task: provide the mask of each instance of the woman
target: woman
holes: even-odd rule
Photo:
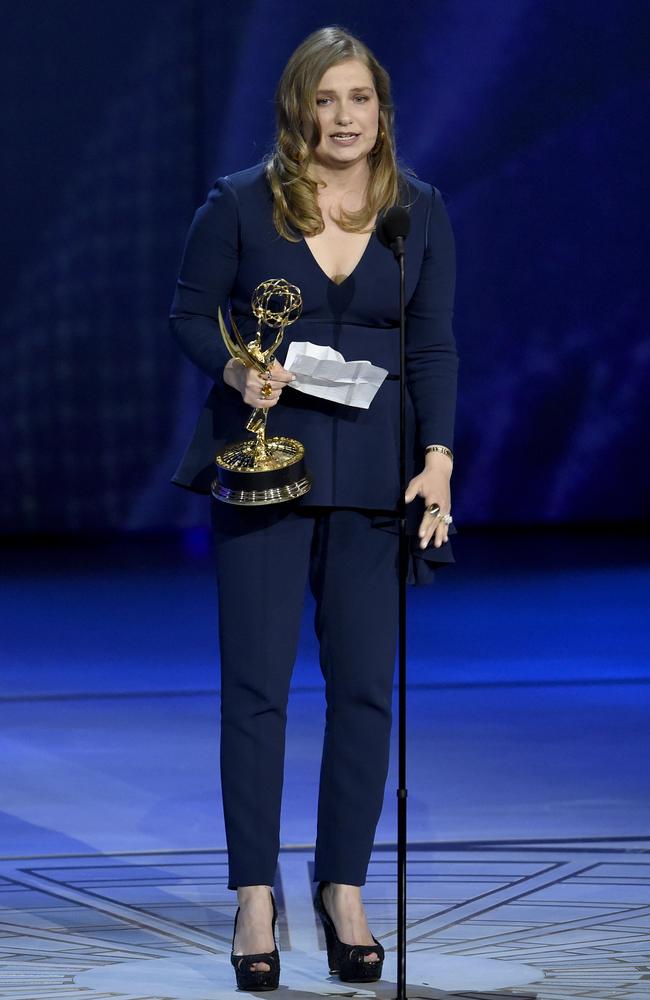
[[[209,494],[215,452],[241,437],[251,407],[269,408],[269,433],[297,437],[304,445],[313,488],[299,499],[269,506],[243,508],[211,500],[219,601],[221,680],[221,776],[229,865],[228,887],[239,895],[231,958],[240,989],[272,988],[278,985],[279,958],[275,942],[276,905],[271,891],[277,863],[287,701],[307,579],[316,600],[316,621],[327,706],[319,791],[314,879],[318,884],[314,902],[325,929],[330,969],[346,981],[377,980],[385,952],[369,929],[361,898],[388,771],[393,679],[397,634],[399,451],[399,306],[397,266],[374,233],[378,215],[396,203],[409,208],[412,226],[406,243],[408,504],[418,496],[425,501],[409,507],[410,582],[429,582],[433,566],[453,561],[448,540],[456,388],[457,356],[452,326],[455,269],[453,236],[439,190],[397,168],[389,76],[364,44],[339,27],[325,27],[306,38],[289,59],[276,90],[277,134],[274,151],[258,165],[218,179],[191,223],[169,322],[184,352],[215,381],[173,482]],[[250,297],[260,281],[279,276],[301,288],[304,312],[286,331],[279,353],[283,359],[292,340],[331,345],[348,360],[367,359],[390,372],[366,411],[292,390],[292,374],[276,359],[266,396],[258,373],[229,357],[217,327],[217,309],[227,304],[244,337],[255,330]]]

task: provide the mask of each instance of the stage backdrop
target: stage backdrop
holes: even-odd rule
[[[215,177],[258,162],[272,141],[274,85],[290,52],[307,33],[326,23],[339,23],[364,38],[392,74],[401,160],[442,190],[457,235],[458,277],[455,327],[461,360],[453,497],[456,523],[597,522],[611,535],[611,517],[636,520],[649,509],[650,478],[643,451],[647,438],[650,359],[646,299],[648,135],[646,110],[650,9],[647,3],[409,0],[406,4],[241,2],[235,5],[194,0],[43,3],[4,4],[2,78],[3,297],[0,366],[2,464],[0,531],[11,532],[157,527],[206,523],[207,502],[168,483],[209,385],[171,342],[167,318],[187,226]]]

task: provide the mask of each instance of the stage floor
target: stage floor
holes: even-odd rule
[[[454,544],[458,564],[441,570],[432,588],[409,591],[408,797],[409,881],[407,976],[409,997],[525,997],[543,1000],[639,1000],[650,997],[650,643],[647,620],[650,574],[647,539],[552,535],[468,536]],[[0,822],[0,995],[8,1000],[106,1000],[211,1000],[236,994],[229,956],[237,894],[229,890],[219,783],[216,615],[212,568],[204,537],[196,535],[180,544],[154,538],[7,550],[2,573],[0,740],[3,768]],[[280,992],[393,997],[395,978],[395,846],[397,742],[396,720],[385,802],[363,896],[371,928],[386,949],[385,978],[378,984],[343,984],[328,975],[323,935],[311,906],[313,847],[324,703],[308,600],[289,706],[281,850],[275,886],[282,968]]]

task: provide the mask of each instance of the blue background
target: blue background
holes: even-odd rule
[[[207,502],[169,484],[209,384],[173,345],[166,322],[187,227],[215,177],[254,164],[268,149],[274,133],[273,92],[286,58],[308,32],[337,22],[365,40],[393,77],[400,159],[443,191],[457,239],[458,277],[455,327],[461,361],[452,495],[456,524],[605,523],[613,514],[631,523],[648,511],[650,478],[643,454],[648,435],[650,340],[647,329],[647,112],[650,9],[646,3],[410,2],[399,4],[246,2],[232,5],[174,0],[105,3],[22,3],[3,10],[2,111],[3,277],[0,383],[3,400],[0,530],[6,533],[190,526],[207,522]]]

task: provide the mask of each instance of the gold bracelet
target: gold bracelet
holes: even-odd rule
[[[453,464],[453,453],[448,447],[437,444],[425,446],[425,454],[431,452],[441,452],[445,454],[450,458]]]

